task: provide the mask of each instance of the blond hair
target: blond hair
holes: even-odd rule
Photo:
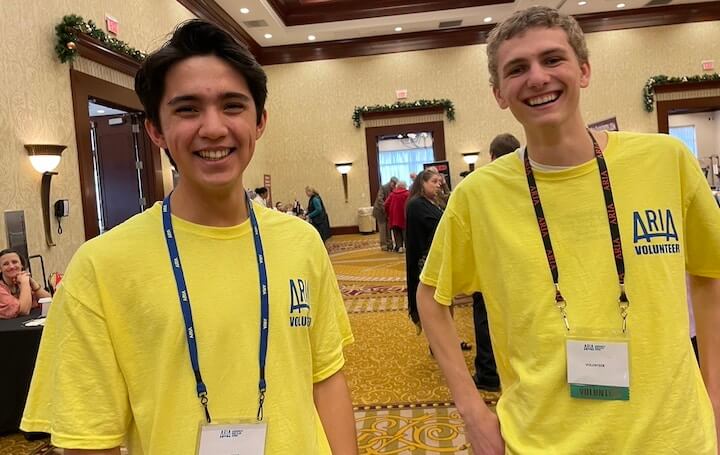
[[[490,82],[493,87],[499,86],[498,61],[498,51],[502,43],[524,33],[528,30],[535,27],[556,28],[562,29],[567,35],[569,43],[581,64],[589,62],[589,55],[583,32],[577,21],[570,16],[563,14],[553,8],[538,6],[534,6],[514,13],[513,15],[493,28],[488,37],[486,50],[488,62],[488,69],[490,76]]]

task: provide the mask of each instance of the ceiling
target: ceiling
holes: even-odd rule
[[[484,42],[487,32],[498,22],[510,16],[513,12],[534,5],[551,6],[576,17],[586,32],[707,20],[720,20],[720,1],[705,0],[585,0],[584,4],[578,0],[401,0],[177,0],[200,17],[213,20],[244,39],[262,63],[267,64],[345,57],[472,44]],[[316,38],[312,41],[308,40],[310,35]],[[626,6],[619,8],[621,2]]]

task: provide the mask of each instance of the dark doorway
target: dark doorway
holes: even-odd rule
[[[148,207],[164,197],[160,151],[150,140],[143,125],[142,107],[135,93],[131,90],[71,69],[71,76],[80,179],[86,240],[94,237]],[[107,112],[99,112],[96,107],[92,118],[90,112],[91,102]]]
[[[147,175],[144,168],[145,145],[141,131],[144,116],[140,113],[125,113],[91,116],[91,142],[94,165],[94,173],[99,230],[101,234],[147,208],[148,204],[146,193],[149,186]],[[91,106],[103,106],[91,102]],[[94,107],[90,107],[91,115]]]
[[[410,134],[419,134],[425,131],[432,139],[432,147],[434,159],[430,161],[441,161],[446,159],[443,121],[418,123],[379,127],[369,127],[365,128],[368,165],[371,204],[373,203],[382,182],[381,181],[379,159],[379,145],[380,141],[392,136],[400,137],[401,136],[406,137]],[[402,180],[407,180],[409,176],[396,176]]]

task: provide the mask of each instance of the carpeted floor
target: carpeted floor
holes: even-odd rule
[[[0,455],[33,455],[48,454],[52,449],[49,443],[49,439],[45,439],[33,441],[27,441],[22,434],[14,434],[0,437]]]

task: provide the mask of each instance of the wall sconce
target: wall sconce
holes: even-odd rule
[[[479,156],[479,152],[473,152],[469,153],[463,153],[463,160],[469,165],[469,169],[470,171],[474,171],[475,167],[475,163],[477,162]]]
[[[45,233],[46,242],[48,246],[53,246],[57,245],[53,241],[50,228],[50,185],[52,176],[58,174],[54,171],[59,164],[61,159],[61,154],[66,148],[66,146],[60,145],[32,144],[26,144],[25,147],[30,158],[31,164],[38,172],[42,173],[41,190],[41,197],[43,221]]]
[[[347,175],[350,170],[352,166],[351,161],[346,163],[335,163],[336,168],[342,177],[344,192],[345,202],[348,203],[348,190]]]

